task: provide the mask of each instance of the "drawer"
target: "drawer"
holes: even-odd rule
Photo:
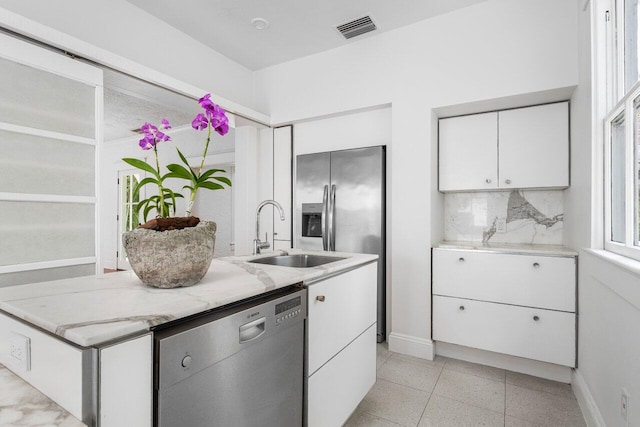
[[[308,405],[307,413],[308,427],[321,426],[340,426],[344,424],[374,384],[376,380],[376,325],[374,324],[355,340],[308,379],[307,398]]]
[[[575,312],[576,298],[575,258],[495,253],[433,249],[433,294],[549,309],[571,312]]]
[[[314,284],[310,285],[308,289],[308,316],[307,320],[308,358],[308,375],[313,373],[363,332],[376,322],[377,298],[377,263],[372,263],[359,268]]]
[[[433,295],[433,339],[450,343],[567,366],[574,367],[576,356],[576,321],[575,314],[563,312],[438,296]]]

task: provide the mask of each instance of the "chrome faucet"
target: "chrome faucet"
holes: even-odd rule
[[[265,200],[259,204],[256,210],[256,237],[253,241],[253,254],[255,255],[260,254],[261,249],[266,249],[270,247],[269,241],[261,242],[260,237],[260,213],[262,209],[265,205],[270,204],[274,206],[278,209],[280,216],[280,220],[283,221],[285,220],[285,216],[284,211],[282,207],[279,203],[274,200]]]

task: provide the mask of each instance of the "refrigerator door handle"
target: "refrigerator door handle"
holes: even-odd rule
[[[328,213],[329,209],[328,202],[328,192],[329,186],[325,184],[323,194],[323,201],[321,217],[321,224],[322,240],[323,250],[328,250],[328,244],[329,240],[328,235]]]
[[[329,204],[330,208],[329,213],[329,251],[335,251],[335,206],[336,188],[335,184],[331,186],[331,190],[329,199],[330,203]]]

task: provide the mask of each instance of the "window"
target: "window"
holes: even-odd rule
[[[613,0],[612,11],[608,11],[608,50],[607,59],[609,63],[608,94],[610,109],[605,122],[605,249],[640,260],[640,110],[639,55],[640,27],[638,23],[640,0]]]
[[[137,204],[140,199],[140,194],[134,195],[134,189],[141,178],[139,173],[135,173],[132,171],[124,171],[119,173],[118,185],[119,187],[119,195],[118,232],[118,242],[119,246],[118,255],[118,263],[117,267],[120,269],[129,269],[128,260],[123,245],[121,236],[123,232],[130,231],[138,227],[140,221],[139,214],[137,210]]]

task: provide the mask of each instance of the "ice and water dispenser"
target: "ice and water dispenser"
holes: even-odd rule
[[[302,236],[307,237],[322,237],[322,217],[323,203],[302,203],[302,219],[301,223],[302,227]]]

